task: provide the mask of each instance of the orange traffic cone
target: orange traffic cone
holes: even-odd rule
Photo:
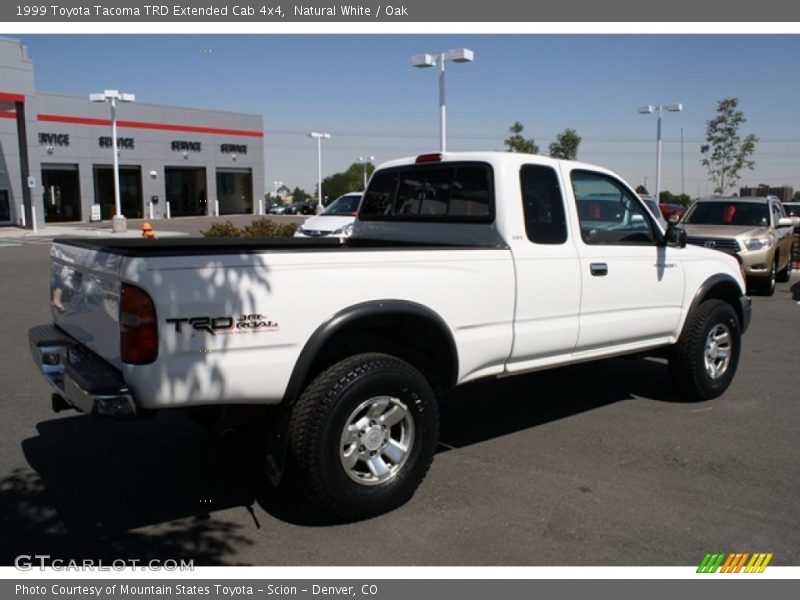
[[[142,237],[146,239],[151,239],[155,238],[155,233],[150,223],[145,221],[142,225]]]

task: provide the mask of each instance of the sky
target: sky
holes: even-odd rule
[[[273,189],[275,180],[313,192],[317,175],[317,145],[307,132],[322,131],[332,134],[322,145],[323,177],[342,170],[361,157],[375,156],[375,163],[439,149],[438,75],[435,69],[416,69],[409,64],[411,55],[465,46],[475,51],[474,63],[446,63],[448,150],[503,150],[509,127],[517,120],[524,125],[523,136],[533,138],[543,153],[564,128],[575,129],[582,139],[577,159],[613,169],[634,186],[644,183],[652,193],[655,186],[657,117],[637,114],[638,105],[682,102],[685,111],[665,114],[662,120],[662,189],[695,197],[711,193],[706,167],[701,166],[699,147],[704,142],[706,122],[714,117],[719,100],[737,96],[746,119],[739,132],[758,136],[754,170],[744,172],[741,185],[790,185],[800,191],[800,119],[796,107],[800,94],[800,35],[613,35],[597,34],[385,35],[331,34],[155,35],[8,35],[24,42],[34,63],[37,89],[48,92],[81,95],[107,88],[134,93],[141,102],[260,114],[264,116],[266,192]]]

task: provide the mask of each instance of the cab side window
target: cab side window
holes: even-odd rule
[[[581,170],[576,170],[571,172],[571,179],[580,225],[582,239],[586,244],[597,245],[652,245],[656,243],[656,239],[651,218],[644,204],[616,179],[605,174]]]
[[[554,169],[540,165],[523,165],[520,171],[520,182],[526,231],[527,236],[530,241],[539,244],[564,244],[567,239],[567,227],[563,199],[557,175]]]

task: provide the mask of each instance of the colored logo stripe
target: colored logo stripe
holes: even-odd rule
[[[726,553],[721,553],[709,554],[707,553],[697,570],[698,573],[715,573],[722,563],[726,556]]]
[[[773,553],[733,553],[729,554],[723,553],[707,553],[704,557],[696,572],[699,573],[715,573],[719,570],[720,573],[763,573],[773,556]]]
[[[754,554],[752,559],[745,569],[744,573],[763,573],[773,556],[773,553],[761,554]]]

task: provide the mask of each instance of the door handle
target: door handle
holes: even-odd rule
[[[608,274],[608,265],[605,263],[590,263],[590,271],[593,276],[604,276]]]

